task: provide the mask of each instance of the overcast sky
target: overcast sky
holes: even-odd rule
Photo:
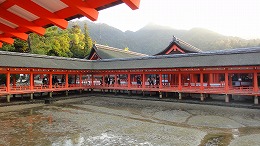
[[[141,0],[140,8],[138,10],[132,11],[128,6],[124,4],[100,11],[99,17],[97,23],[105,23],[112,26],[117,28],[123,31],[130,30],[135,31],[141,28],[149,23],[153,23],[165,26],[170,26],[176,29],[183,29],[188,30],[195,27],[199,27],[208,29],[225,35],[242,37],[247,39],[256,38],[260,38],[260,0]]]

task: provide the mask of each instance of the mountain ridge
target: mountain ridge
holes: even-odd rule
[[[89,30],[90,35],[93,40],[98,43],[101,44],[123,49],[127,47],[132,51],[150,55],[153,55],[163,50],[169,45],[172,40],[173,36],[174,36],[204,51],[216,50],[231,49],[236,48],[253,47],[260,46],[260,39],[254,39],[248,40],[237,37],[230,36],[226,36],[210,30],[204,28],[200,28],[196,27],[189,30],[183,30],[175,29],[169,26],[162,26],[155,24],[151,23],[136,31],[126,31],[124,32],[118,29],[108,25],[104,23],[94,23],[87,20],[83,21],[74,21],[69,23],[69,28],[74,24],[78,24],[83,30],[84,23],[87,23]]]

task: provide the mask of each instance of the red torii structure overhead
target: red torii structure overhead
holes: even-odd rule
[[[68,24],[68,20],[75,18],[86,16],[88,18],[93,21],[97,20],[99,12],[98,11],[114,6],[119,4],[124,3],[134,10],[139,8],[140,0],[72,0],[21,0],[0,0],[0,48],[3,42],[10,44],[14,42],[13,38],[18,38],[23,40],[27,40],[29,32],[33,32],[40,35],[44,35],[46,27],[53,25],[55,25],[63,29],[67,28]]]

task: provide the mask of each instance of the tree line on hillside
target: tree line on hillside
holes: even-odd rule
[[[14,44],[10,45],[8,44],[4,44],[1,50],[8,51],[26,53],[39,54],[53,56],[67,57],[78,58],[83,58],[87,56],[89,54],[92,47],[93,43],[88,31],[88,27],[86,23],[84,26],[83,30],[77,25],[76,24],[74,25],[68,29],[62,30],[55,26],[50,27],[46,29],[46,31],[45,35],[41,36],[38,35],[34,33],[30,33],[27,41],[16,39],[15,40]]]
[[[124,32],[106,24],[94,23],[87,20],[85,21],[79,21],[75,22],[83,29],[84,23],[87,23],[89,27],[89,32],[93,40],[97,40],[101,44],[106,44],[111,47],[122,48],[128,47],[130,51],[133,51],[150,55],[156,54],[166,48],[170,43],[172,41],[173,35],[194,46],[204,51],[218,50],[239,48],[250,47],[260,47],[260,39],[253,39],[247,40],[242,38],[222,35],[213,31],[201,28],[195,28],[188,30],[184,30],[174,29],[170,27],[167,27],[154,24],[149,24],[138,30],[134,32],[132,31],[128,31]],[[73,26],[73,22],[69,25]]]
[[[25,52],[37,54],[53,55],[57,56],[70,57],[83,58],[88,55],[92,46],[92,40],[94,40],[101,44],[123,49],[124,48],[129,48],[129,50],[145,54],[152,55],[156,54],[166,48],[172,40],[172,35],[204,51],[218,50],[251,47],[260,47],[260,39],[256,39],[246,40],[238,37],[226,36],[217,33],[203,28],[194,28],[190,30],[179,30],[153,24],[150,24],[135,32],[129,31],[124,32],[118,29],[105,24],[98,24],[88,21],[75,21],[69,23],[68,29],[62,30],[54,26],[54,27],[47,28],[47,32],[43,37],[33,33],[30,34],[28,42],[16,39],[14,45],[4,45],[2,50],[21,52]]]

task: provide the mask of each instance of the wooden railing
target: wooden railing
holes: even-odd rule
[[[0,92],[6,92],[6,86],[0,86]]]
[[[17,91],[30,90],[30,86],[26,85],[28,86],[25,85],[23,86],[11,86],[10,89],[12,91]]]
[[[248,87],[229,87],[227,92],[225,89],[225,85],[221,83],[215,83],[209,84],[205,83],[204,82],[202,87],[201,88],[200,83],[184,83],[180,89],[179,85],[172,85],[169,83],[163,83],[163,85],[162,86],[158,85],[150,85],[146,82],[144,87],[142,84],[138,84],[135,82],[130,82],[132,83],[130,87],[131,88],[128,88],[128,84],[129,83],[125,82],[120,84],[116,84],[104,85],[96,84],[93,86],[90,84],[82,84],[80,85],[79,83],[75,84],[69,84],[67,89],[65,85],[65,84],[52,85],[52,88],[50,88],[50,85],[44,85],[40,84],[34,85],[32,91],[30,86],[26,85],[10,86],[10,93],[13,94],[18,94],[25,90],[27,94],[30,90],[31,92],[58,91],[67,90],[70,88],[73,90],[85,88],[105,89],[126,90],[133,90],[152,91],[173,92],[186,92],[201,93],[230,94],[243,94],[247,95],[252,94],[257,94],[254,92],[256,92],[260,93],[260,90],[254,91],[254,89],[252,86]],[[5,93],[7,93],[7,87],[3,85],[1,86],[0,87],[0,92]]]

